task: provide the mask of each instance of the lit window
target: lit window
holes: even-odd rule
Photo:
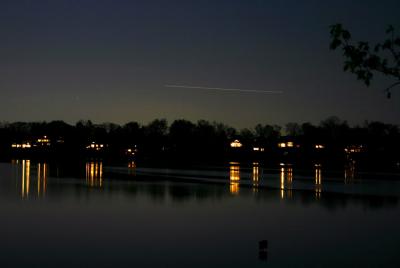
[[[343,150],[347,153],[361,153],[363,150],[363,146],[361,145],[352,145],[348,146]]]
[[[233,148],[238,148],[242,147],[242,143],[238,140],[236,140],[234,141],[229,145]]]

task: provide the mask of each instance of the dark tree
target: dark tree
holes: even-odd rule
[[[358,42],[354,42],[349,31],[343,28],[342,24],[335,24],[330,27],[331,41],[330,48],[333,50],[339,48],[343,51],[343,55],[345,59],[344,64],[344,70],[355,74],[359,80],[363,81],[368,87],[373,79],[374,74],[379,73],[389,77],[394,80],[392,84],[385,89],[388,98],[390,98],[392,89],[400,84],[400,37],[397,37],[393,26],[389,26],[386,32],[388,38],[381,43],[373,44],[364,41]]]
[[[193,144],[196,142],[193,137],[195,130],[195,124],[187,120],[179,119],[181,120],[175,120],[171,125],[169,129],[169,135],[171,150],[175,153],[181,153],[185,158],[187,155],[192,149]]]
[[[147,152],[147,153],[156,155],[161,153],[165,151],[166,147],[166,141],[168,130],[168,124],[166,119],[155,119],[146,125],[143,130],[144,136],[143,147],[143,151]]]
[[[243,128],[245,129],[240,130],[239,137],[240,135],[240,140],[245,144],[250,144],[254,143],[255,139],[255,135],[253,131],[247,128]]]
[[[292,136],[299,136],[303,133],[300,132],[302,131],[301,127],[298,123],[292,122],[290,122],[286,124],[285,127],[287,135]]]
[[[275,126],[270,125],[266,125],[258,124],[255,127],[255,140],[256,138],[258,144],[266,145],[269,144],[277,144],[278,141],[280,137],[280,133],[281,129],[279,126],[273,125]]]

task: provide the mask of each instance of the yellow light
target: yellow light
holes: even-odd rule
[[[23,160],[22,162],[22,166],[21,191],[22,198],[26,197],[29,195],[30,181],[30,160]]]
[[[239,166],[231,166],[230,169],[230,180],[233,181],[239,181],[240,179],[240,170]]]
[[[47,136],[43,136],[42,138],[38,138],[37,141],[37,143],[42,143],[42,145],[46,145],[49,146],[50,144],[50,139],[47,138]]]
[[[279,142],[278,147],[282,148],[285,148],[286,147],[286,143],[280,143]]]
[[[321,170],[321,166],[320,164],[316,164],[315,167],[315,196],[318,200],[321,196],[322,188],[322,179]]]
[[[136,168],[136,165],[134,161],[128,163],[128,168],[132,169]]]
[[[26,144],[22,144],[21,147],[24,148],[31,148],[31,145],[28,143],[24,143]]]
[[[130,175],[136,175],[135,169],[136,167],[136,163],[133,161],[132,161],[128,163],[128,170],[130,171],[128,171]]]
[[[236,140],[234,141],[229,145],[233,148],[238,148],[242,147],[242,142],[241,144],[239,140]]]
[[[315,184],[317,185],[321,185],[321,177],[322,179],[321,172],[321,168],[320,166],[316,166],[315,173]]]
[[[235,182],[231,182],[230,187],[230,193],[236,195],[239,193],[239,183]]]
[[[42,177],[41,175],[42,183],[42,189],[40,193],[38,194],[44,194],[46,193],[47,179],[47,175],[48,171],[47,167],[47,163],[43,163],[42,168]]]
[[[289,183],[291,184],[293,180],[293,169],[292,167],[288,167],[287,176],[288,183]]]
[[[230,169],[230,192],[233,194],[238,194],[239,192],[240,171],[240,168],[237,162],[231,162]]]
[[[293,179],[293,169],[290,165],[286,165],[282,163],[281,162],[280,177],[280,182],[281,198],[284,199],[285,197],[289,197],[290,198],[292,193],[291,186]]]
[[[42,164],[38,163],[37,172],[37,195],[40,196],[41,188],[40,190],[41,182],[41,165]]]
[[[294,147],[294,143],[292,142],[287,142],[287,147]]]
[[[343,150],[347,153],[359,153],[363,152],[363,146],[361,145],[352,145],[348,146]]]
[[[26,170],[25,160],[22,160],[22,170],[21,185],[21,193],[23,199],[25,196],[25,168]]]
[[[285,189],[285,168],[281,168],[280,176],[281,188],[280,186],[281,190],[283,190]]]
[[[253,186],[258,186],[259,176],[259,168],[258,163],[254,163],[253,168],[252,178],[253,180]]]
[[[86,163],[86,183],[87,183],[89,187],[99,187],[101,188],[103,184],[102,182],[103,180],[103,167],[102,162],[90,162]]]

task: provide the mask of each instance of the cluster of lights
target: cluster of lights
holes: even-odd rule
[[[343,150],[347,153],[361,153],[363,150],[363,146],[361,145],[352,145],[347,147]]]
[[[136,167],[136,163],[133,161],[128,163],[128,168],[133,169],[137,168]]]
[[[136,148],[129,148],[125,150],[126,155],[134,156],[136,154],[137,150]]]
[[[35,141],[33,143],[29,142],[21,143],[14,143],[10,146],[14,149],[28,149],[33,147],[42,146],[49,146],[51,145],[50,140],[47,136],[43,136],[43,138],[39,138]]]
[[[48,136],[45,136],[42,138],[37,139],[37,142],[40,143],[49,143],[50,141],[51,140],[46,137]]]
[[[253,151],[260,152],[264,152],[265,149],[262,147],[253,147]]]
[[[325,147],[325,146],[320,144],[316,144],[315,147],[315,149],[324,149]]]
[[[10,146],[13,148],[20,148],[24,149],[31,148],[32,146],[29,142],[27,143],[23,143],[21,144],[15,143]]]
[[[236,195],[239,193],[239,189],[240,183],[239,185],[240,177],[240,164],[237,162],[232,162],[228,163],[230,164],[230,193],[234,195]]]
[[[101,189],[103,182],[103,163],[101,162],[89,162],[87,163],[86,164],[86,182],[89,187],[100,187]]]
[[[235,141],[231,142],[230,146],[233,148],[240,148],[244,145],[238,140],[233,140]]]
[[[99,151],[103,149],[104,148],[104,144],[98,144],[94,142],[93,141],[90,145],[86,146],[86,149],[91,150]]]
[[[291,141],[287,142],[282,142],[278,144],[278,147],[281,148],[292,148],[294,147],[294,143]]]
[[[47,136],[43,136],[43,138],[40,138],[36,140],[37,144],[40,144],[42,146],[50,146],[50,140]]]

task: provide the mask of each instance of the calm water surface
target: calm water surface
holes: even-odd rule
[[[380,179],[363,181],[350,176],[324,178],[324,172],[317,168],[308,175],[297,175],[286,166],[271,172],[258,166],[242,168],[236,163],[220,169],[173,170],[141,168],[132,163],[126,168],[105,168],[101,162],[88,162],[69,175],[54,165],[26,160],[0,164],[0,267],[399,267],[400,216],[399,209],[400,187],[396,180]],[[260,254],[257,242],[268,239],[268,250]],[[122,178],[119,173],[131,174],[131,179]],[[182,180],[165,179],[165,175],[178,177]]]

